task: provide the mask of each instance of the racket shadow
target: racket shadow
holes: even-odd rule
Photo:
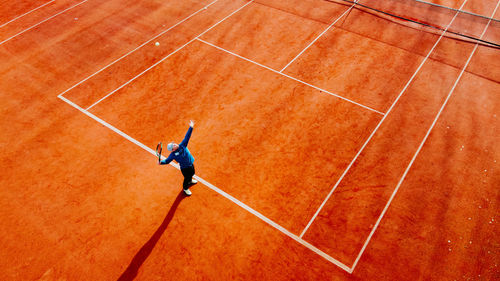
[[[136,254],[126,269],[121,275],[118,279],[118,281],[126,281],[134,280],[138,273],[139,268],[141,267],[144,262],[149,256],[159,240],[167,228],[169,224],[174,216],[176,210],[182,200],[186,197],[181,189],[169,211],[163,221],[159,227],[151,237],[141,248]]]

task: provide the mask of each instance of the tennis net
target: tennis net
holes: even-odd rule
[[[356,2],[351,0],[322,0],[328,2],[352,6],[356,9],[381,18],[422,30],[428,32],[439,33],[443,32],[456,14],[457,16],[452,25],[450,25],[445,36],[462,41],[476,43],[498,49],[500,49],[500,42],[494,38],[480,38],[483,30],[489,24],[500,25],[500,20],[475,13],[420,0],[360,0]]]

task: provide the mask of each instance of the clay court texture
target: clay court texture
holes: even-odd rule
[[[393,0],[389,1],[261,0],[25,0],[0,2],[0,229],[0,280],[500,280],[500,216],[500,9],[498,0]],[[159,166],[155,148],[158,142],[182,141],[191,119],[197,121],[188,147],[195,157],[197,185],[191,187],[192,196],[186,197],[182,191],[182,175],[177,164]],[[406,19],[423,21],[427,26]]]

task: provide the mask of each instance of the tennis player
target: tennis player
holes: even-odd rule
[[[194,125],[194,121],[190,120],[190,126],[184,138],[180,144],[176,144],[175,142],[172,142],[167,145],[167,150],[171,152],[169,156],[165,159],[159,162],[160,165],[168,164],[173,160],[179,163],[181,171],[184,177],[183,186],[183,190],[186,195],[189,196],[193,193],[188,189],[193,185],[197,183],[197,181],[191,178],[195,175],[194,158],[190,152],[187,147],[191,136]]]

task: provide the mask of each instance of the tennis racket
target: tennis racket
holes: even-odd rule
[[[162,142],[159,142],[156,148],[156,153],[158,157],[158,161],[161,162],[162,145]]]

